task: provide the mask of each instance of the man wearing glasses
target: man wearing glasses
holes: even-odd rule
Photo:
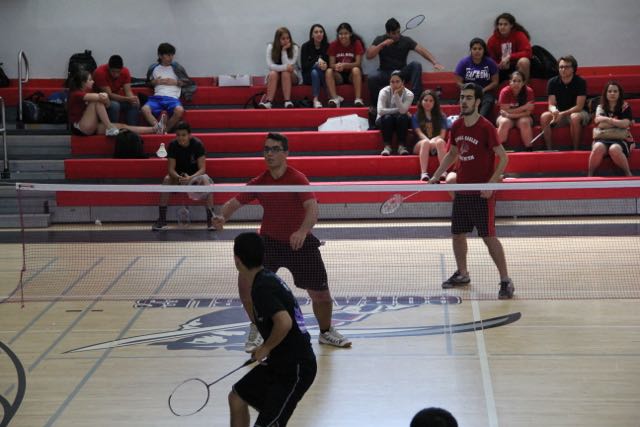
[[[226,221],[243,205],[257,199],[264,209],[260,232],[265,244],[265,254],[264,267],[275,273],[281,267],[285,267],[291,272],[296,286],[306,290],[311,298],[313,310],[320,330],[319,343],[341,347],[351,347],[351,342],[334,329],[331,325],[333,302],[328,286],[327,273],[319,249],[320,241],[310,232],[317,221],[318,213],[318,205],[314,194],[310,192],[294,193],[268,193],[256,191],[248,193],[240,193],[223,205],[220,216],[215,216],[213,222],[218,231],[222,229]],[[299,171],[287,165],[288,141],[284,135],[277,133],[269,133],[264,144],[264,154],[267,170],[251,180],[247,185],[310,185],[307,177]],[[252,284],[239,277],[238,284],[240,298],[252,323],[245,350],[250,353],[262,343],[262,338],[256,328],[252,301],[250,292]]]
[[[550,79],[547,86],[548,100],[548,111],[543,113],[540,118],[540,124],[543,130],[547,149],[552,149],[553,145],[551,127],[570,126],[570,130],[573,149],[578,150],[582,135],[582,128],[590,122],[590,114],[584,109],[586,100],[587,90],[586,81],[576,74],[578,65],[576,60],[573,56],[569,55],[560,58],[558,62],[559,66],[559,75]]]

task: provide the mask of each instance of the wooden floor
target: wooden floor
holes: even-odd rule
[[[442,293],[439,276],[422,289],[402,278],[387,289],[367,289],[368,277],[343,290],[344,278],[331,278],[333,294],[339,297],[333,314],[340,330],[353,338],[353,349],[345,350],[319,346],[310,305],[301,307],[308,317],[320,368],[316,381],[295,411],[289,426],[408,426],[413,413],[426,406],[439,406],[451,410],[462,427],[529,426],[640,426],[640,317],[638,309],[639,283],[623,283],[623,274],[616,265],[584,270],[603,250],[620,248],[621,241],[607,237],[589,239],[591,249],[573,269],[565,265],[561,273],[569,291],[546,284],[542,270],[558,270],[560,262],[552,253],[543,257],[540,250],[531,252],[531,240],[503,239],[516,285],[517,299],[498,302],[494,267],[473,264],[477,279],[468,291]],[[181,380],[196,376],[211,381],[243,363],[247,357],[241,348],[248,325],[241,306],[228,293],[234,290],[233,284],[219,292],[224,298],[138,300],[124,296],[121,301],[65,300],[28,301],[23,309],[19,303],[0,303],[0,340],[20,362],[14,363],[7,352],[0,352],[0,394],[10,404],[21,396],[20,365],[24,370],[24,397],[9,426],[228,426],[227,392],[243,370],[212,387],[212,400],[202,412],[186,419],[174,417],[167,408],[167,396]],[[22,248],[13,244],[0,245],[0,295],[7,295],[15,289]],[[449,240],[430,241],[429,250],[448,274],[452,264]],[[107,249],[130,260],[139,255],[138,247]],[[343,262],[328,243],[322,250],[327,264]],[[586,246],[584,240],[564,238],[565,250],[578,251]],[[470,248],[469,259],[476,259],[487,250],[474,240]],[[63,293],[70,283],[60,283],[54,291]],[[620,261],[628,270],[629,258]],[[130,272],[133,277],[145,276],[140,272]],[[540,269],[542,259],[550,262]]]

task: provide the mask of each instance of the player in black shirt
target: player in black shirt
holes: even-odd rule
[[[252,358],[261,362],[234,385],[229,395],[229,402],[232,426],[249,426],[250,419],[248,405],[253,407],[260,413],[254,426],[285,426],[297,404],[314,381],[317,369],[315,356],[299,305],[285,282],[276,275],[263,267],[264,251],[264,242],[258,234],[250,232],[237,235],[234,244],[235,263],[240,275],[252,284],[251,290],[255,323],[265,342],[254,350]]]

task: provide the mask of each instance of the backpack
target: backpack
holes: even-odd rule
[[[531,71],[531,76],[529,77],[535,78],[548,79],[558,75],[558,64],[556,59],[549,51],[542,47],[535,44],[532,48]]]
[[[90,50],[86,50],[83,52],[74,54],[70,57],[68,66],[67,85],[71,78],[73,76],[83,69],[92,73],[93,73],[97,67],[97,64],[95,60],[92,56],[92,52]]]
[[[0,63],[0,87],[6,87],[10,86],[10,80],[6,74],[5,73],[2,67],[3,63]]]
[[[259,109],[259,104],[262,100],[263,98],[266,94],[266,92],[260,92],[250,96],[245,103],[243,107],[245,109],[251,108],[255,109]]]
[[[66,92],[57,93],[50,96],[53,101],[49,101],[42,92],[38,91],[26,97],[22,102],[23,117],[22,118],[24,123],[67,124],[67,113],[65,104],[66,100]]]
[[[597,108],[600,104],[601,100],[601,96],[594,96],[596,97],[588,98],[585,102],[584,110],[588,112],[593,120],[595,116]]]
[[[144,152],[143,147],[143,139],[136,133],[122,128],[115,139],[114,158],[133,159],[147,158],[147,156]]]

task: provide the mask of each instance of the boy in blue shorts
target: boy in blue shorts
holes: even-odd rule
[[[147,83],[154,88],[154,95],[149,97],[147,102],[141,109],[144,116],[151,126],[155,126],[161,116],[166,113],[169,117],[166,127],[167,131],[172,131],[174,127],[181,119],[184,113],[184,108],[179,100],[182,95],[186,100],[190,100],[196,89],[195,85],[189,78],[183,66],[173,60],[176,52],[175,47],[168,43],[161,43],[158,48],[158,61],[150,66],[147,72]]]

